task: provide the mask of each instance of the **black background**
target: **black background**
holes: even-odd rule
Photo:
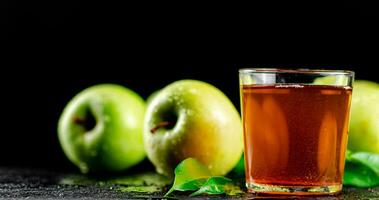
[[[65,105],[76,93],[89,86],[100,83],[118,83],[130,88],[146,98],[154,91],[176,80],[189,78],[202,80],[221,88],[239,109],[238,69],[245,67],[318,68],[355,70],[357,79],[367,79],[379,82],[379,78],[376,71],[378,64],[378,33],[379,15],[373,3],[353,1],[333,2],[290,2],[259,4],[248,4],[215,3],[210,5],[187,3],[157,3],[123,4],[111,2],[77,1],[4,1],[0,1],[0,35],[2,52],[0,56],[1,84],[0,166],[15,166],[75,169],[64,156],[57,141],[56,125],[60,114]]]

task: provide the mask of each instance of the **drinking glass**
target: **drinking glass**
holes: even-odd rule
[[[333,194],[341,191],[344,168],[344,162],[348,136],[350,104],[352,95],[352,84],[354,80],[354,72],[342,70],[318,70],[298,69],[294,70],[282,69],[249,68],[251,69],[239,69],[241,104],[244,138],[246,184],[248,191],[256,193],[302,195],[310,195]]]

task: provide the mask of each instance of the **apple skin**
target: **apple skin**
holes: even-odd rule
[[[189,157],[195,158],[205,165],[213,175],[224,175],[230,171],[238,162],[242,154],[243,148],[243,136],[241,119],[238,112],[231,102],[220,90],[210,84],[194,80],[181,80],[173,83],[160,90],[151,101],[148,106],[144,124],[144,143],[148,158],[153,163],[156,168],[157,172],[172,178],[174,169],[181,161]]]
[[[147,99],[146,100],[146,104],[149,105],[152,100],[153,100],[156,95],[157,97],[157,95],[160,91],[161,90],[157,90],[155,91],[149,95]]]
[[[135,165],[144,159],[146,155],[143,143],[143,122],[146,106],[144,100],[136,93],[122,86],[111,84],[100,84],[102,85],[93,86],[84,90],[75,96],[68,104],[65,108],[58,122],[58,136],[62,149],[70,161],[80,168],[83,173],[92,172],[115,172],[125,170]],[[87,127],[91,122],[92,118],[92,127]]]
[[[361,151],[370,152],[374,153],[379,154],[379,84],[370,81],[360,80],[356,80],[353,86],[353,94],[351,108],[351,116],[349,134],[348,145],[348,149],[355,151]]]

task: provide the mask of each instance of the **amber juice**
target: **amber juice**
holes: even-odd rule
[[[252,85],[242,86],[241,91],[242,111],[244,124],[246,183],[288,186],[341,186],[344,167],[345,150],[347,144],[349,117],[349,109],[352,91],[350,87],[303,85],[296,85],[287,84],[266,86],[258,85]]]

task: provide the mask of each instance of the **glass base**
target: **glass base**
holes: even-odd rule
[[[246,183],[246,187],[247,187],[249,193],[273,194],[284,195],[329,195],[338,194],[342,189],[342,184],[335,185],[317,186],[295,186],[273,185],[264,184],[250,183]]]

